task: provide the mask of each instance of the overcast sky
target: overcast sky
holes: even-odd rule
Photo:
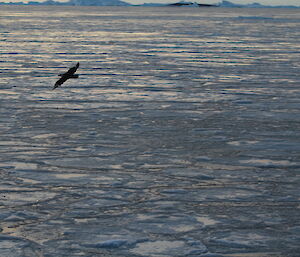
[[[266,5],[291,5],[300,6],[300,0],[228,0],[231,2],[239,4],[253,3],[256,2]],[[123,1],[134,4],[151,3],[170,3],[179,2],[182,0],[123,0]],[[221,0],[184,0],[187,2],[193,2],[204,3],[213,4],[223,1]],[[42,2],[46,0],[0,0],[0,2],[20,2],[37,1]],[[60,1],[64,2],[69,0],[54,0],[56,1]]]

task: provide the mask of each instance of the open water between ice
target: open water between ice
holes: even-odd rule
[[[300,67],[300,10],[276,9],[127,8],[73,7],[43,7],[1,6],[0,13],[0,222],[0,257],[109,256],[116,257],[171,256],[294,257],[299,256],[300,248],[299,197],[300,103],[299,73]],[[80,61],[79,78],[67,81],[61,88],[51,90],[60,73]]]

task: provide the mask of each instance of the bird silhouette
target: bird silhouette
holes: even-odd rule
[[[80,76],[74,73],[77,71],[77,70],[79,66],[79,61],[75,66],[69,69],[66,73],[61,74],[57,75],[62,77],[55,83],[55,84],[53,88],[53,90],[60,86],[66,81],[71,78],[77,78]]]

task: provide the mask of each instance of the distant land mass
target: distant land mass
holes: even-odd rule
[[[195,2],[188,2],[182,1],[169,4],[161,3],[146,3],[139,5],[134,5],[121,0],[70,0],[67,2],[60,2],[52,0],[47,0],[43,2],[31,1],[27,3],[23,2],[11,2],[7,3],[3,2],[0,2],[0,5],[49,5],[72,6],[144,6],[161,7],[165,6],[180,7],[202,7],[200,8],[210,7],[245,8],[300,8],[300,6],[293,6],[287,5],[275,6],[263,5],[258,3],[244,4],[246,5],[232,3],[232,2],[224,0],[217,4],[203,4]]]
[[[52,0],[47,0],[43,2],[31,1],[27,2],[29,3],[19,2],[12,2],[8,3],[0,2],[0,4],[19,5],[50,5],[69,6],[130,6],[132,5],[128,3],[120,0],[70,0],[67,2],[60,2]]]

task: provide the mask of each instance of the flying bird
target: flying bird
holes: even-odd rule
[[[57,75],[62,77],[55,83],[55,84],[53,88],[53,90],[60,86],[67,80],[71,78],[77,78],[80,76],[74,73],[77,71],[77,70],[79,66],[79,61],[75,66],[69,69],[66,73],[61,74]]]

